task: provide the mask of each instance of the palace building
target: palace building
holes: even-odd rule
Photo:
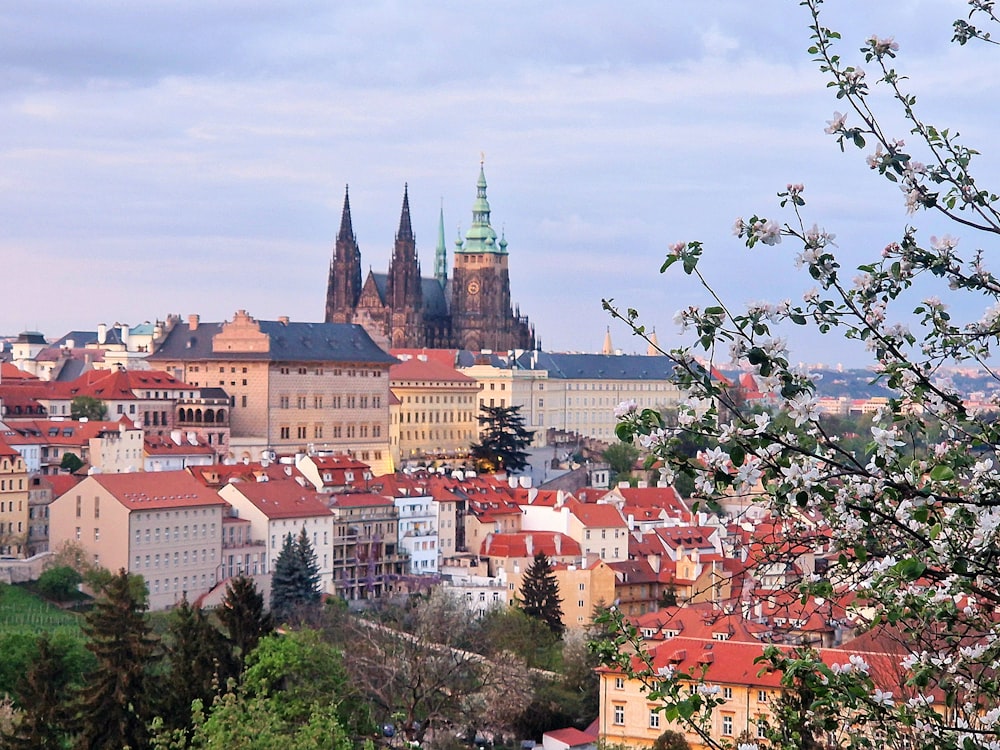
[[[325,320],[329,323],[353,323],[362,325],[373,339],[386,348],[461,348],[475,351],[486,349],[501,351],[535,348],[534,331],[528,320],[511,302],[507,241],[490,226],[490,208],[486,194],[487,182],[481,165],[471,226],[464,239],[455,240],[453,276],[448,276],[447,253],[444,235],[443,210],[440,218],[433,277],[422,277],[410,215],[408,189],[404,188],[402,210],[388,274],[370,272],[362,284],[361,254],[352,226],[349,197],[346,193],[342,218],[329,271]]]

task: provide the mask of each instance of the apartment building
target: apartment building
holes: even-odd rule
[[[242,309],[229,321],[208,324],[192,314],[185,324],[172,318],[162,343],[148,361],[194,386],[221,388],[230,396],[230,455],[237,459],[273,458],[272,453],[291,454],[314,451],[347,453],[369,464],[377,475],[393,470],[389,448],[389,367],[397,361],[378,347],[360,325],[293,322],[283,316],[276,321],[258,321]]]
[[[227,508],[225,501],[186,472],[172,472],[112,474],[93,474],[54,500],[49,507],[50,546],[54,549],[68,541],[78,543],[95,563],[113,571],[124,569],[129,573],[142,575],[146,581],[151,610],[174,606],[185,594],[190,601],[211,590],[219,580],[223,515]]]

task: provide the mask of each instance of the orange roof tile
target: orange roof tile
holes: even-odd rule
[[[124,506],[130,510],[137,510],[213,506],[226,506],[225,502],[215,491],[205,487],[185,471],[114,474],[95,474],[88,477],[99,484]]]

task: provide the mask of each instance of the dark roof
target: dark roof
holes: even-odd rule
[[[662,356],[586,354],[565,354],[539,352],[526,352],[516,359],[518,369],[547,370],[549,378],[573,379],[578,378],[587,378],[611,380],[667,380],[673,375],[675,364],[671,358]]]
[[[332,323],[304,323],[273,321],[257,321],[261,331],[270,338],[270,350],[266,352],[213,352],[212,338],[223,330],[223,323],[199,323],[193,332],[188,323],[177,323],[169,333],[160,347],[148,359],[152,361],[163,360],[177,360],[188,361],[225,359],[240,360],[263,360],[281,362],[346,362],[384,364],[395,364],[397,360],[379,348],[360,325]]]
[[[60,348],[64,348],[71,340],[75,348],[82,348],[88,345],[94,345],[98,344],[98,332],[94,331],[83,331],[75,330],[67,333],[52,344],[53,347]],[[121,339],[121,332],[119,326],[108,326],[106,333],[105,345],[120,345],[123,343]]]
[[[434,277],[421,277],[422,310],[424,318],[448,317],[448,304],[444,289],[441,283]],[[371,273],[375,282],[379,295],[383,302],[388,301],[388,273]]]

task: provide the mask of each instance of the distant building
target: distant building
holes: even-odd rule
[[[272,453],[293,454],[314,451],[347,453],[371,466],[378,475],[392,470],[389,448],[389,367],[397,361],[379,348],[361,326],[336,323],[296,323],[284,318],[274,321],[258,321],[241,309],[230,322],[204,323],[194,314],[184,323],[170,319],[163,343],[149,359],[150,363],[199,388],[222,388],[229,398],[230,457],[237,459],[272,459]],[[185,407],[185,419],[200,408],[191,403]]]
[[[408,191],[405,187],[402,210],[388,273],[369,272],[363,284],[361,254],[352,226],[349,197],[346,193],[342,217],[329,272],[325,320],[329,323],[355,323],[363,325],[373,338],[386,348],[432,347],[436,348],[459,347],[474,350],[489,348],[500,350],[534,348],[536,338],[527,318],[512,308],[506,239],[499,239],[490,224],[490,207],[487,199],[485,175],[481,167],[473,210],[473,220],[464,240],[455,241],[453,278],[448,278],[443,212],[440,216],[433,278],[422,277],[410,215]]]

